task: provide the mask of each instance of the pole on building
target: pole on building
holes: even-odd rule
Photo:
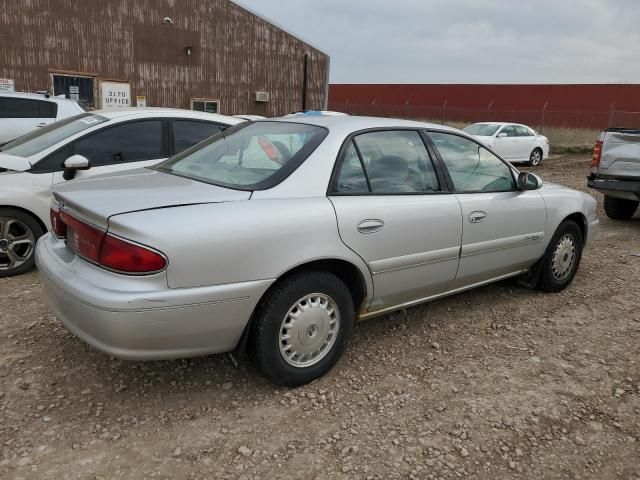
[[[303,63],[303,80],[302,103],[302,109],[303,111],[307,110],[307,95],[308,73],[308,54],[305,53]]]
[[[608,124],[608,128],[610,128],[612,127],[615,114],[615,105],[613,102],[610,107],[610,111]]]
[[[488,106],[487,116],[487,120],[490,120],[491,110],[494,103],[494,99],[493,101],[492,99]]]
[[[542,133],[543,131],[545,120],[545,115],[547,107],[549,102],[547,101],[544,105],[542,110],[541,123],[539,128],[539,132]]]
[[[446,106],[448,102],[448,99],[445,99],[445,101],[443,105],[442,113],[442,117],[441,124],[444,125],[445,119]]]

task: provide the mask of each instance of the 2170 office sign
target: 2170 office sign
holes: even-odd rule
[[[101,84],[101,100],[102,108],[127,107],[131,107],[131,89],[129,83],[113,82],[103,82]]]

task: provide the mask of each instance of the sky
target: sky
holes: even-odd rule
[[[640,82],[640,0],[249,0],[236,0],[237,3],[265,16],[331,56],[330,83],[597,83]]]

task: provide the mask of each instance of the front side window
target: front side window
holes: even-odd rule
[[[15,156],[28,157],[39,153],[74,135],[110,120],[108,118],[98,115],[88,113],[84,113],[51,124],[42,128],[33,131],[1,147],[0,151],[8,153]]]
[[[183,151],[213,135],[222,131],[222,127],[214,123],[201,121],[181,120],[174,120],[173,125],[175,152],[178,153]]]
[[[87,136],[77,141],[74,147],[74,153],[87,157],[92,166],[98,166],[162,158],[164,156],[162,143],[162,120],[147,120],[123,124],[101,130],[96,133]]]
[[[513,137],[517,136],[516,133],[515,127],[511,125],[507,126],[506,126],[500,131],[499,135],[503,134],[507,137]]]
[[[243,123],[229,129],[223,133],[213,137],[195,150],[189,150],[170,159],[155,168],[161,171],[221,186],[246,190],[271,188],[288,176],[314,151],[329,132],[321,127],[300,123],[263,121],[252,123]]]
[[[336,193],[362,193],[385,194],[420,193],[434,192],[440,190],[436,173],[423,141],[418,132],[399,130],[365,133],[354,137],[345,152],[337,179]]]
[[[501,125],[490,124],[484,123],[477,123],[468,126],[463,129],[467,134],[478,136],[493,136]]]
[[[56,119],[57,111],[58,106],[55,102],[40,100],[22,98],[0,97],[0,118],[43,118]]]
[[[515,126],[515,129],[518,137],[530,137],[534,135],[532,131],[528,128],[524,126]]]
[[[429,132],[428,134],[434,143],[439,152],[452,180],[455,192],[490,192],[509,191],[515,189],[515,184],[511,168],[492,153],[482,146],[467,138],[454,134],[439,132]]]

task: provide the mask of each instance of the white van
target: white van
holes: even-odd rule
[[[52,97],[47,94],[21,93],[0,93],[0,145],[32,131],[52,123],[58,120],[73,116],[85,112],[76,101],[58,97]]]

